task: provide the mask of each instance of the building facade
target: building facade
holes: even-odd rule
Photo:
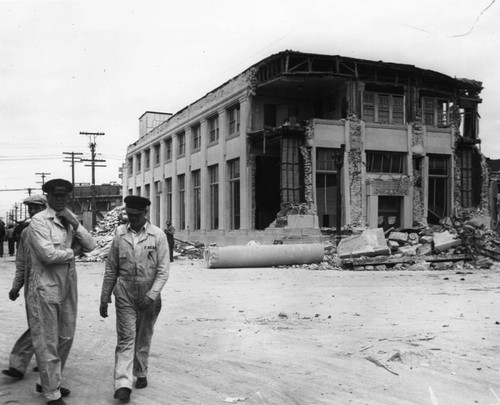
[[[221,244],[243,244],[250,240],[271,243],[277,239],[318,239],[321,228],[331,228],[337,225],[340,204],[340,221],[343,227],[402,227],[424,226],[468,208],[488,210],[487,166],[480,151],[478,108],[482,83],[473,80],[452,78],[441,73],[401,64],[378,62],[344,57],[285,51],[266,58],[175,114],[147,112],[140,117],[140,138],[128,147],[123,182],[124,194],[140,194],[151,199],[150,221],[163,228],[166,220],[172,220],[179,238]],[[340,152],[343,156],[343,168],[335,164],[334,155]],[[152,129],[144,121],[160,123]]]

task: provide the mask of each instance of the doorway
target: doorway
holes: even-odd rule
[[[278,157],[268,156],[256,156],[256,162],[255,185],[255,202],[256,206],[255,213],[255,229],[259,230],[263,230],[269,226],[276,218],[277,213],[280,211],[280,161]]]

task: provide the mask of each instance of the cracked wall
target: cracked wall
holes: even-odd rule
[[[366,227],[366,219],[363,214],[362,160],[362,138],[360,121],[355,114],[351,114],[348,119],[349,121],[349,137],[350,149],[348,153],[349,181],[351,226],[356,227]]]

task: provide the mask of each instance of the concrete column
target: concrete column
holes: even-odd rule
[[[246,131],[246,125],[240,125],[240,133],[239,137],[240,149],[240,223],[240,230],[248,230],[251,225],[251,172],[248,166],[248,153]],[[249,120],[250,106],[247,100],[240,101],[240,123],[247,123]]]
[[[172,192],[172,224],[176,229],[180,230],[179,219],[178,215],[179,213],[179,200],[178,196],[179,192],[178,188],[177,169],[178,140],[177,136],[173,134],[172,139]]]
[[[226,157],[228,129],[227,114],[226,109],[219,111],[219,123],[220,127],[219,136],[220,134],[218,151],[219,153],[219,229],[227,231],[229,222],[228,191],[228,185],[227,172]]]
[[[193,224],[193,212],[192,185],[191,164],[192,142],[192,132],[190,127],[185,130],[186,151],[185,154],[186,163],[185,184],[185,210],[186,230],[189,226],[189,230],[192,231],[194,227]]]
[[[209,184],[207,162],[207,148],[209,133],[208,135],[207,120],[203,119],[200,123],[201,147],[200,154],[201,152],[200,173],[200,183],[201,188],[200,192],[201,218],[200,230],[204,231],[209,228],[210,211],[209,188]]]

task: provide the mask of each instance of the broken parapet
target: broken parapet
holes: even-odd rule
[[[384,233],[383,228],[378,228],[374,229],[369,229],[365,230],[359,235],[349,237],[340,241],[337,250],[338,257],[341,259],[348,258],[366,256],[390,255],[390,250],[387,244]]]
[[[267,267],[283,265],[305,264],[321,262],[324,256],[324,246],[321,244],[299,244],[277,245],[257,245],[235,246],[225,246],[223,247],[211,246],[205,249],[205,260],[208,268],[227,268],[250,267]]]

